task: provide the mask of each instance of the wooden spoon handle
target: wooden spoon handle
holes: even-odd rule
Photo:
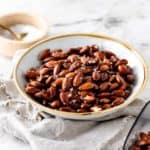
[[[19,40],[17,35],[16,34],[16,33],[9,28],[1,24],[0,23],[0,28],[1,28],[8,31],[14,38],[15,36],[15,39]]]

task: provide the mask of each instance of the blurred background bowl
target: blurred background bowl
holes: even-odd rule
[[[22,40],[18,40],[12,39],[7,38],[0,34],[0,53],[6,56],[13,56],[16,51],[20,49],[25,49],[36,43],[36,42],[41,40],[46,37],[47,37],[48,33],[48,25],[45,20],[38,16],[34,15],[30,13],[25,13],[20,12],[16,13],[12,13],[0,16],[0,24],[4,25],[9,28],[14,25],[28,25],[32,26],[38,30],[40,31],[39,37],[38,35],[37,37],[27,41]],[[34,35],[33,36],[34,38]]]

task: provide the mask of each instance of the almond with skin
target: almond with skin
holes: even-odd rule
[[[91,82],[86,82],[84,83],[79,86],[79,90],[89,90],[94,88],[95,86],[96,85]]]
[[[39,89],[35,87],[31,86],[27,86],[25,89],[25,92],[29,94],[34,94],[39,91]]]
[[[45,67],[43,69],[42,67],[39,71],[39,74],[42,75],[49,74],[47,73],[51,70],[49,68]]]
[[[109,66],[107,64],[103,64],[100,66],[100,70],[104,72],[105,71],[109,70]]]
[[[100,77],[101,77],[99,72],[98,71],[94,71],[92,74],[93,81],[94,79],[96,81],[100,79]]]
[[[101,92],[103,93],[99,93],[98,96],[100,98],[109,98],[111,94],[109,93],[111,92]]]
[[[54,68],[53,73],[53,77],[56,78],[61,69],[61,64],[60,63],[56,64],[56,66]]]
[[[55,66],[58,62],[56,60],[52,60],[45,63],[46,68],[47,67],[50,68],[54,68]]]
[[[69,93],[67,92],[61,92],[59,96],[60,96],[60,99],[63,104],[63,105],[67,105],[69,102],[69,96],[68,98]]]
[[[99,87],[101,91],[106,91],[109,87],[110,83],[109,85],[109,82],[103,82],[105,83],[101,83]]]
[[[111,93],[114,95],[119,96],[124,96],[125,94],[125,92],[124,91],[119,89],[120,90],[115,90]]]
[[[65,69],[66,70],[62,70],[59,74],[59,77],[65,77],[65,75],[69,73],[69,70]]]
[[[30,70],[26,72],[25,77],[29,79],[35,79],[37,75],[37,72],[34,70]]]
[[[51,86],[47,91],[48,91],[50,98],[53,98],[56,94],[56,88]]]
[[[70,72],[68,73],[67,73],[65,77],[67,78],[71,78],[72,79],[75,77],[76,73],[74,72]]]
[[[100,99],[101,104],[102,103],[106,103],[106,104],[110,102],[110,99],[108,98],[104,98]]]
[[[74,87],[78,87],[83,81],[83,74],[79,72],[74,78],[73,81],[73,85]]]
[[[59,100],[55,100],[53,101],[49,104],[51,108],[55,108],[55,109],[60,107],[61,105],[60,101]]]
[[[62,84],[62,88],[63,90],[67,90],[72,86],[71,81],[71,79],[69,78],[64,78]]]
[[[50,85],[53,80],[53,76],[49,76],[46,80],[46,82],[45,80],[46,85]]]
[[[37,81],[30,81],[30,83],[29,84],[34,87],[39,87],[39,88],[43,86],[43,84],[41,82]]]
[[[42,51],[41,51],[38,56],[39,59],[42,60],[45,58],[47,58],[50,54],[50,49],[46,49]]]
[[[65,58],[66,58],[67,54],[64,52],[53,52],[52,55],[54,58],[62,58],[60,59]]]
[[[109,90],[113,90],[117,88],[118,86],[119,88],[119,85],[116,81],[115,83],[111,83],[109,89]]]
[[[113,106],[116,106],[122,104],[124,102],[124,98],[120,97],[117,97],[112,103]]]
[[[91,103],[95,101],[95,97],[94,96],[90,96],[88,95],[84,97],[83,100],[87,102],[87,103]]]
[[[73,71],[79,67],[81,66],[79,65],[81,65],[79,61],[75,61],[77,62],[72,63],[70,67],[69,66],[69,71]]]
[[[60,87],[61,86],[64,79],[63,77],[59,77],[61,78],[57,78],[54,82],[53,81],[51,85],[55,87],[59,87],[58,86]]]

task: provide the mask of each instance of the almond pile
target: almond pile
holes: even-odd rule
[[[25,88],[25,92],[27,93],[37,101],[45,106],[63,111],[76,112],[95,112],[110,108],[118,105],[122,104],[129,95],[130,95],[135,79],[132,68],[128,65],[128,61],[125,59],[119,59],[115,54],[110,51],[104,51],[100,50],[98,46],[94,45],[90,46],[82,46],[84,47],[71,48],[65,51],[61,49],[49,50],[51,49],[46,49],[40,52],[38,58],[42,64],[36,68],[32,68],[25,73],[25,77],[27,81]]]
[[[133,150],[150,150],[150,132],[147,133],[141,132],[138,140],[136,141],[134,147],[133,145]]]

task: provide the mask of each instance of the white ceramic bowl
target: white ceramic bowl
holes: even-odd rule
[[[146,65],[145,65],[143,60],[132,47],[125,43],[119,40],[115,39],[114,38],[102,35],[84,34],[72,34],[68,35],[65,35],[49,38],[45,40],[40,42],[28,49],[26,53],[21,57],[16,66],[14,70],[14,77],[15,83],[20,93],[28,100],[42,111],[46,112],[50,114],[58,116],[69,119],[91,120],[95,119],[100,120],[101,118],[108,117],[114,113],[122,109],[135,100],[136,97],[143,88],[145,84],[147,77],[147,70]],[[63,112],[61,111],[48,108],[40,104],[33,99],[24,92],[24,87],[26,83],[26,81],[24,77],[24,74],[29,68],[38,66],[39,64],[39,60],[38,62],[37,56],[39,52],[46,48],[54,49],[58,49],[59,48],[64,49],[64,50],[72,47],[76,47],[88,45],[91,45],[94,44],[98,45],[104,49],[105,50],[109,50],[113,52],[118,56],[121,58],[126,58],[128,61],[130,66],[133,68],[137,78],[136,83],[131,94],[126,100],[124,103],[118,106],[98,112],[77,113],[67,112]]]
[[[21,49],[25,49],[29,47],[38,41],[39,41],[47,37],[48,31],[48,26],[45,20],[44,20],[40,17],[36,15],[31,14],[31,12],[27,13],[19,12],[21,13],[17,12],[19,13],[12,13],[5,15],[0,16],[0,24],[4,25],[8,27],[10,26],[19,24],[20,25],[25,25],[32,26],[38,30],[39,30],[40,34],[31,40],[25,41],[21,40],[21,41],[9,39],[4,37],[4,36],[0,34],[0,53],[6,56],[13,56],[16,51]]]

